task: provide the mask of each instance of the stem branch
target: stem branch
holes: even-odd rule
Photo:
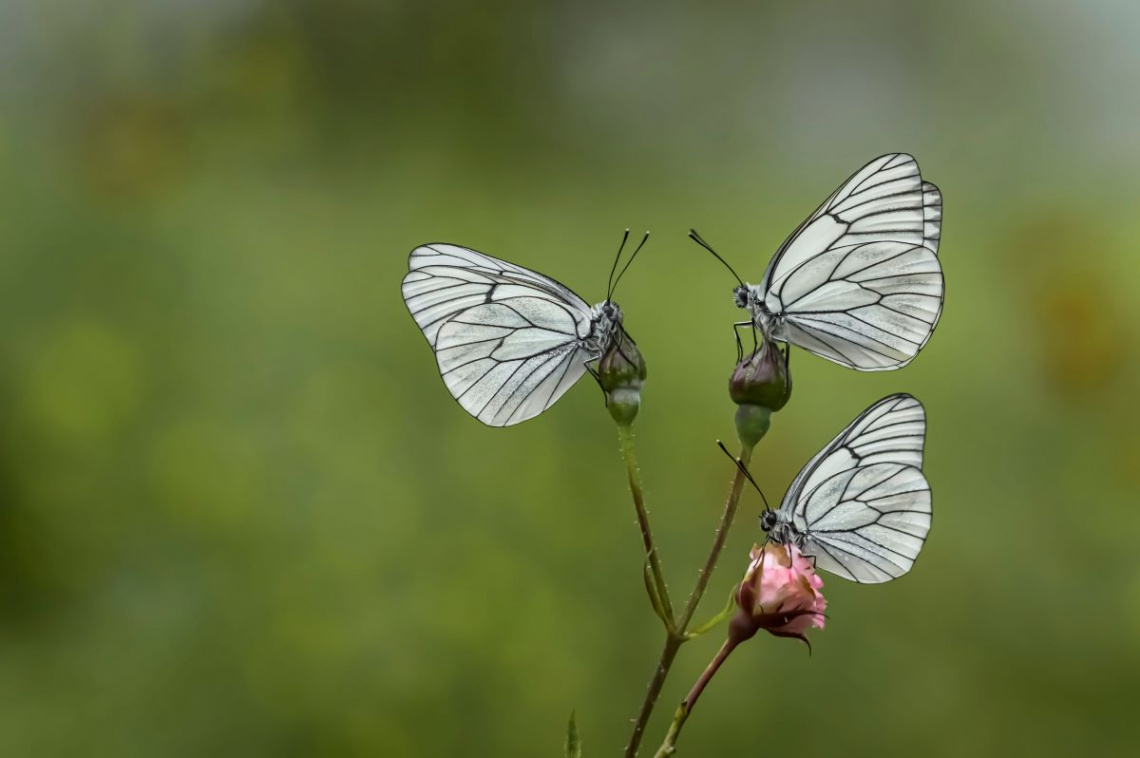
[[[684,640],[674,633],[667,635],[660,659],[652,679],[649,684],[647,693],[635,722],[634,730],[631,736],[625,752],[626,758],[634,758],[637,752],[649,719],[675,657]]]
[[[645,507],[642,487],[636,458],[633,434],[630,426],[618,426],[622,453],[626,466],[630,489],[632,493],[636,513],[646,555],[670,625],[675,617],[665,582],[662,568],[652,535],[647,511]]]
[[[707,587],[725,543],[738,506],[744,483],[744,476],[738,469],[735,474],[713,544],[695,587],[677,624],[667,635],[661,657],[634,725],[633,732],[625,752],[625,758],[635,758],[647,724],[679,647],[686,641],[685,632]],[[660,576],[660,571],[644,511],[639,484],[635,485],[637,480],[636,463],[633,457],[632,436],[628,429],[619,427],[621,431],[622,447],[630,473],[630,483],[650,560],[650,565],[656,576]],[[658,752],[658,756],[672,754],[672,744],[697,697],[732,648],[727,642],[725,647],[699,680],[687,699],[678,709],[666,741],[670,752],[664,753]],[[752,446],[742,445],[740,458],[746,465],[751,458]],[[670,618],[673,612],[666,595],[663,599]]]
[[[707,587],[722,551],[735,516],[744,485],[744,475],[738,466],[736,471],[712,547],[701,572],[698,577],[697,583],[686,605],[677,627],[684,633]],[[751,458],[753,448],[742,444],[739,459],[747,466]]]
[[[709,682],[740,641],[730,636],[725,642],[711,662],[694,684],[688,695],[678,708],[663,743],[656,753],[654,758],[667,758],[675,753],[675,743],[683,726],[687,720],[700,696]]]

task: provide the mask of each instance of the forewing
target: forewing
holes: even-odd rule
[[[930,338],[940,316],[944,294],[944,281],[937,255],[927,247],[896,241],[875,241],[834,248],[810,258],[792,270],[778,274],[765,294],[764,302],[770,313],[780,317],[782,326],[775,336],[839,364],[867,371],[896,369],[909,363]]]
[[[917,162],[906,153],[886,154],[871,161],[850,177],[782,243],[766,271],[760,288],[765,291],[777,280],[813,257],[834,248],[888,240],[923,246],[937,253],[940,239],[942,201],[940,192],[934,184],[923,181]]]
[[[806,464],[793,481],[783,500],[780,511],[790,513],[802,494],[833,475],[859,466],[882,462],[896,462],[921,468],[922,464],[926,421],[923,405],[910,394],[898,393],[881,399],[866,409]]]
[[[482,304],[469,308],[447,320],[438,331],[435,347],[440,372],[450,392],[469,413],[490,426],[509,426],[534,417],[550,406],[581,377],[591,356],[580,345],[576,321],[570,312],[545,298],[520,296],[503,301]]]
[[[917,399],[907,394],[896,394],[880,400],[863,412],[811,460],[794,479],[779,509],[780,521],[792,524],[814,544],[829,548],[832,553],[842,552],[838,546],[849,543],[862,545],[874,535],[886,540],[879,525],[897,529],[907,525],[908,515],[892,515],[874,523],[882,514],[878,509],[914,512],[913,531],[899,543],[887,542],[888,549],[906,554],[912,544],[910,538],[924,538],[930,522],[929,488],[922,482],[926,495],[914,495],[908,507],[906,497],[896,501],[885,497],[911,474],[898,474],[903,478],[884,479],[882,489],[875,487],[879,477],[902,470],[912,470],[921,476],[926,423],[924,409]],[[824,562],[819,565],[842,576],[860,581],[873,581],[874,571],[866,570],[861,574],[828,564],[824,550],[811,552]],[[846,524],[864,530],[849,538],[841,536]],[[905,574],[913,560],[913,555],[908,558],[896,557]],[[884,571],[884,566],[864,560]],[[879,581],[899,575],[889,573]]]
[[[516,265],[470,249],[450,244],[435,243],[414,249],[409,258],[409,272],[403,279],[402,292],[409,311],[431,345],[435,347],[440,328],[449,319],[471,308],[484,304],[502,302],[507,303],[520,298],[538,298],[560,307],[572,315],[582,330],[588,327],[589,307],[579,296],[554,279]]]
[[[932,514],[930,488],[919,468],[898,463],[877,463],[848,470],[834,475],[809,492],[794,514],[793,523],[805,536],[803,547],[804,553],[815,557],[817,566],[843,577],[862,583],[878,583],[899,577],[911,569],[930,529]]]
[[[941,233],[942,207],[942,197],[939,188],[931,182],[923,182],[922,186],[923,194],[923,244],[937,254],[939,249]]]

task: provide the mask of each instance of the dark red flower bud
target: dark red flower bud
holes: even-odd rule
[[[730,380],[730,396],[737,405],[756,405],[764,407],[771,411],[778,411],[784,406],[790,397],[792,385],[784,353],[771,341],[763,339],[755,350],[738,363]]]

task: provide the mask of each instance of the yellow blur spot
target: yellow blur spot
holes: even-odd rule
[[[142,381],[138,350],[120,334],[102,325],[91,323],[80,323],[66,327],[60,334],[50,338],[31,358],[24,388],[24,407],[34,426],[65,442],[90,443],[113,435],[138,410]]]

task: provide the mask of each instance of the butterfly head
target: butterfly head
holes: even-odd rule
[[[608,299],[596,305],[591,309],[591,319],[594,333],[602,337],[614,334],[623,322],[624,315],[619,305]]]
[[[590,311],[590,321],[589,338],[593,345],[593,349],[599,353],[605,352],[608,347],[613,344],[622,328],[624,315],[617,303],[608,299],[593,306]]]
[[[734,288],[734,302],[737,308],[747,308],[750,304],[750,292],[746,285],[741,284]]]
[[[766,530],[769,541],[783,545],[795,545],[800,548],[804,548],[805,536],[791,522],[781,519],[777,512],[766,510],[761,517],[761,527]],[[764,524],[770,524],[767,528]]]

